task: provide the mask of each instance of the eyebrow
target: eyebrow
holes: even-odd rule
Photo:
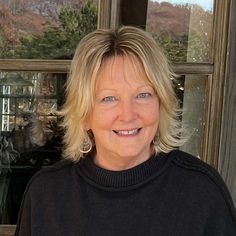
[[[136,88],[136,90],[138,90],[144,88],[149,88],[153,89],[154,88],[150,85],[142,85]],[[99,92],[108,91],[116,91],[116,89],[110,88],[104,88],[100,90],[98,90]]]

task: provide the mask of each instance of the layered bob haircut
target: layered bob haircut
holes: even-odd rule
[[[181,125],[179,117],[179,113],[178,104],[172,84],[172,80],[174,76],[169,66],[167,59],[158,45],[152,37],[146,32],[138,28],[128,26],[124,26],[116,30],[110,29],[100,29],[93,32],[84,37],[80,42],[77,48],[72,62],[70,74],[67,83],[67,88],[66,101],[61,112],[64,118],[63,125],[65,129],[64,142],[65,146],[64,151],[64,157],[73,161],[77,161],[84,155],[81,151],[84,141],[88,139],[88,133],[85,127],[85,121],[93,107],[97,75],[105,59],[119,55],[124,57],[129,56],[137,59],[143,67],[149,82],[158,96],[160,104],[160,115],[159,126],[153,144],[156,153],[161,152],[168,152],[182,145],[185,140],[181,136]]]

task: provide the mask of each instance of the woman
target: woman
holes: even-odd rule
[[[172,74],[165,57],[156,43],[145,31],[132,27],[123,27],[117,30],[98,30],[86,36],[80,43],[76,51],[72,64],[70,77],[67,86],[67,97],[63,113],[66,131],[64,139],[65,143],[64,157],[67,159],[43,170],[34,176],[27,187],[19,216],[16,235],[102,235],[156,235],[161,236],[174,235],[178,236],[223,235],[236,235],[236,216],[231,198],[223,182],[215,170],[189,154],[176,150],[185,141],[182,137],[182,133],[177,102],[171,83]]]

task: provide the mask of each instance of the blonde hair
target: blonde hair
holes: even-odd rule
[[[146,32],[137,28],[128,26],[124,26],[116,30],[110,29],[100,29],[93,32],[84,37],[80,42],[77,48],[72,62],[70,74],[67,83],[67,98],[61,113],[64,117],[64,123],[65,131],[64,140],[65,146],[64,153],[64,157],[77,162],[84,154],[80,151],[84,141],[88,139],[88,134],[84,126],[86,117],[93,108],[93,101],[94,91],[97,75],[102,64],[105,59],[111,56],[121,55],[126,56],[133,56],[141,62],[150,84],[152,85],[160,101],[160,116],[159,127],[153,143],[156,153],[161,152],[168,152],[184,143],[184,139],[181,138],[181,122],[179,118],[179,113],[178,104],[172,84],[171,78],[174,76],[169,66],[167,59],[153,38]]]

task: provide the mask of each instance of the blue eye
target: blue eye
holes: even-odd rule
[[[140,98],[147,98],[152,96],[153,95],[149,92],[142,92],[144,93],[140,93],[135,97]]]
[[[104,97],[102,100],[102,102],[112,102],[117,100],[116,97],[112,96],[106,96],[108,97]]]

